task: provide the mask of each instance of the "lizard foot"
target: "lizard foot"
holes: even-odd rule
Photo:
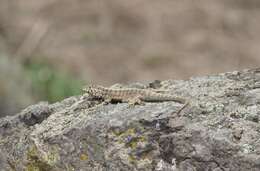
[[[104,105],[109,105],[107,104],[111,103],[112,99],[108,99],[110,98],[106,99],[103,101]]]
[[[128,104],[131,106],[138,105],[144,105],[144,102],[142,101],[141,100],[139,97],[136,97],[128,100]]]

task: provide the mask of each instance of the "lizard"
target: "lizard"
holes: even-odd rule
[[[144,102],[156,102],[173,101],[187,105],[188,102],[183,98],[171,95],[165,94],[150,90],[133,88],[108,88],[98,85],[90,85],[85,88],[83,88],[83,91],[87,93],[90,97],[101,99],[108,103],[112,101],[128,102],[128,103],[133,105],[136,104],[141,104]]]

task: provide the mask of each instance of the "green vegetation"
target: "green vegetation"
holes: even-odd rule
[[[35,96],[40,99],[46,100],[50,102],[53,102],[58,101],[70,96],[80,94],[80,93],[83,83],[67,73],[58,70],[44,62],[34,61],[27,61],[24,65],[27,76],[31,79],[32,85],[32,89],[34,96]]]

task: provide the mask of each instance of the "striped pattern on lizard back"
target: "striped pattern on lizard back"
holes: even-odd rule
[[[91,96],[94,97],[101,98],[105,100],[113,100],[125,102],[128,102],[134,99],[137,99],[141,101],[150,102],[156,102],[171,101],[175,101],[180,103],[184,103],[187,101],[183,98],[174,96],[155,92],[151,90],[140,89],[132,88],[125,88],[119,89],[107,88],[102,86],[96,85],[91,85],[84,89],[82,89],[86,92]]]

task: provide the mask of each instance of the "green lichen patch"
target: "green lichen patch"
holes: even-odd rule
[[[115,143],[115,146],[122,147],[121,149],[121,153],[125,153],[125,157],[124,160],[127,160],[129,164],[136,165],[136,166],[149,164],[150,163],[150,159],[153,154],[151,153],[154,151],[154,147],[150,142],[149,144],[149,139],[147,136],[146,130],[144,130],[144,128],[139,125],[131,125],[133,126],[126,128],[128,129],[114,129],[112,132],[112,138]]]
[[[80,156],[80,160],[83,161],[89,160],[87,159],[89,158],[88,155],[86,153],[82,153]]]
[[[152,161],[150,158],[138,158],[137,156],[130,154],[129,153],[128,159],[129,163],[133,164],[134,165],[138,168],[147,168],[151,167]]]
[[[57,162],[59,159],[58,151],[56,147],[51,147],[51,151],[50,149],[44,157],[44,161],[46,161],[49,165],[54,166]]]
[[[143,136],[141,131],[137,131],[137,129],[135,128],[130,128],[124,131],[119,132],[121,133],[117,132],[113,132],[115,136],[115,140],[116,138],[118,143],[119,142],[121,144],[125,144],[126,147],[129,147],[133,149],[137,147],[139,143],[142,143],[147,141],[147,139],[144,135]]]
[[[132,164],[136,164],[137,162],[137,157],[133,155],[129,154],[128,157],[128,161]]]
[[[126,147],[129,147],[133,149],[133,148],[137,148],[139,142],[140,143],[146,142],[146,137],[142,136],[137,136],[135,137],[128,137],[128,139],[126,143],[125,144]]]
[[[35,146],[34,146],[30,148],[27,153],[27,158],[28,162],[27,162],[25,171],[50,171],[52,170],[52,166],[50,165],[45,161],[41,158],[39,152]]]

